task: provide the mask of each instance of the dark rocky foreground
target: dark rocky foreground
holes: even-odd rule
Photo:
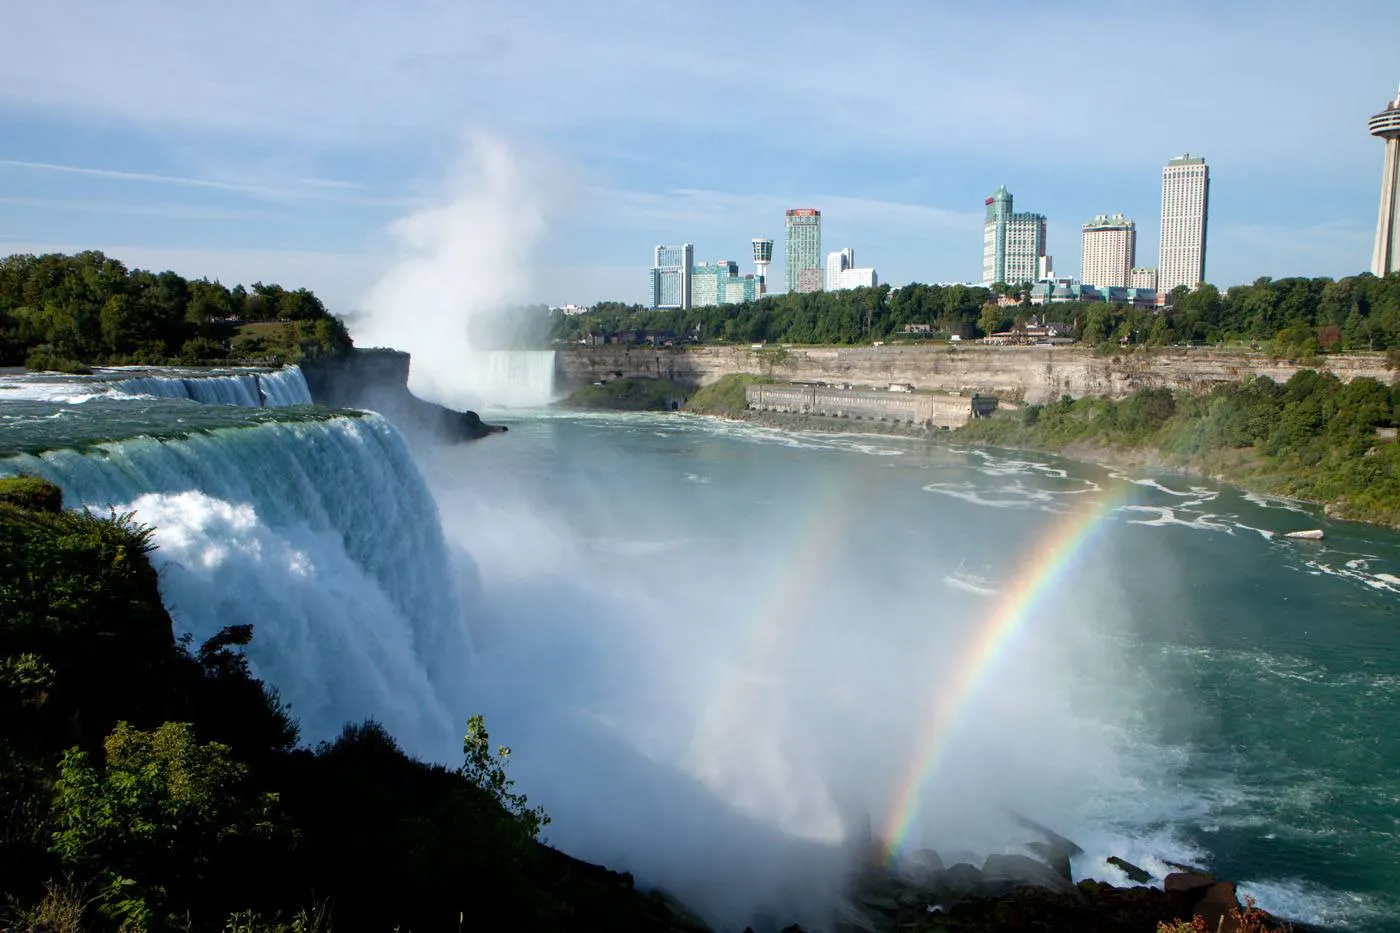
[[[490,434],[507,431],[507,427],[485,424],[474,411],[459,412],[414,396],[408,389],[410,354],[390,349],[368,349],[302,362],[301,368],[314,402],[333,407],[368,409],[382,414],[412,440],[451,442],[480,439]]]

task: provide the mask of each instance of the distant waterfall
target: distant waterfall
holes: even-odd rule
[[[452,696],[470,656],[460,599],[434,502],[400,434],[380,416],[368,416],[226,428],[165,442],[145,437],[103,444],[85,451],[61,450],[0,460],[0,474],[26,472],[44,476],[63,488],[67,505],[136,512],[136,520],[154,526],[162,595],[180,631],[192,634],[197,644],[228,624],[251,623],[256,633],[248,655],[256,672],[279,690],[302,724],[304,741],[332,737],[346,721],[375,717],[410,747],[437,755],[460,725]]]
[[[299,367],[291,366],[271,373],[242,373],[189,376],[159,375],[128,378],[113,384],[113,390],[127,394],[168,398],[185,398],[208,404],[222,404],[249,407],[278,407],[312,403],[311,395]]]
[[[487,404],[514,407],[537,407],[548,405],[553,399],[555,360],[555,351],[490,351],[486,354],[484,384],[480,390]]]

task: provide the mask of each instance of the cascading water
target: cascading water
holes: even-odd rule
[[[267,373],[241,373],[191,376],[179,375],[151,375],[128,378],[112,384],[112,390],[126,394],[163,398],[184,398],[207,404],[222,404],[246,407],[279,407],[312,403],[311,395],[299,367],[291,366],[278,371]]]
[[[537,407],[547,405],[553,400],[555,351],[504,351],[489,351],[486,357],[486,381],[481,390],[487,403],[517,407]]]
[[[301,722],[304,741],[332,737],[346,721],[373,717],[385,723],[407,747],[436,758],[449,746],[460,710],[450,693],[470,655],[461,604],[435,504],[400,434],[381,417],[370,416],[225,428],[164,442],[145,437],[101,444],[83,451],[64,449],[0,459],[0,473],[41,474],[62,487],[67,505],[135,512],[137,520],[156,527],[153,561],[160,570],[162,595],[178,628],[200,641],[231,624],[252,623],[256,635],[247,653],[256,673],[278,688]]]
[[[292,365],[270,373],[260,373],[257,377],[265,407],[283,407],[296,405],[313,404],[313,399],[304,376],[299,366]]]

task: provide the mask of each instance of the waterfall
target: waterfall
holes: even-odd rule
[[[202,403],[234,405],[246,407],[277,407],[313,403],[300,367],[290,366],[271,373],[226,373],[214,375],[184,376],[161,375],[131,377],[112,384],[115,391],[127,394],[154,397],[191,399]]]
[[[257,376],[262,393],[264,407],[281,407],[314,404],[308,386],[299,366],[293,365],[271,373],[262,373]]]
[[[480,389],[487,404],[514,407],[537,407],[548,405],[553,399],[555,351],[520,351],[498,350],[487,352],[485,364],[485,384]]]
[[[461,683],[470,652],[461,605],[436,506],[400,434],[382,417],[368,415],[219,429],[165,442],[148,437],[0,459],[0,472],[44,475],[63,489],[67,506],[135,512],[138,521],[155,527],[153,561],[159,570],[162,595],[179,632],[189,632],[197,644],[227,625],[248,623],[256,633],[247,654],[254,671],[278,690],[301,723],[303,741],[332,738],[345,722],[375,717],[409,748],[437,757],[461,725],[453,685]]]

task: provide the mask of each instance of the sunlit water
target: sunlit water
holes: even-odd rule
[[[1163,869],[1162,859],[1204,864],[1286,915],[1340,928],[1381,930],[1400,907],[1400,629],[1400,538],[1378,528],[1325,521],[1312,509],[1185,477],[1132,475],[1046,457],[961,450],[897,439],[794,435],[684,416],[545,416],[512,422],[509,441],[458,448],[429,461],[428,474],[447,513],[488,518],[446,529],[477,556],[485,594],[519,610],[520,594],[550,581],[564,592],[543,601],[560,619],[531,621],[550,637],[484,632],[481,667],[508,671],[494,718],[511,723],[519,695],[549,693],[616,725],[662,761],[681,760],[737,669],[759,662],[770,679],[723,735],[741,754],[691,771],[775,816],[782,794],[760,792],[769,742],[791,760],[775,781],[823,774],[839,807],[864,808],[878,830],[890,780],[925,724],[930,679],[949,677],[947,661],[999,603],[998,590],[1067,511],[1086,497],[1112,497],[1117,507],[1008,644],[961,716],[965,724],[925,791],[931,797],[915,830],[919,844],[977,847],[977,832],[957,818],[962,801],[1019,806],[1075,837],[1088,849],[1078,871],[1121,881],[1100,859],[1112,852]],[[789,826],[820,830],[820,795],[794,784]],[[1281,532],[1324,526],[1324,542],[1287,541]],[[623,649],[613,633],[589,637],[591,627],[626,630]]]
[[[471,444],[412,452],[383,419],[145,399],[4,404],[0,472],[43,472],[64,486],[69,503],[130,509],[155,526],[163,593],[178,627],[201,638],[234,621],[255,625],[252,665],[290,700],[309,742],[330,736],[345,720],[378,716],[417,754],[453,761],[466,715],[483,711],[495,738],[511,743],[518,786],[551,812],[550,842],[668,888],[720,925],[739,929],[756,916],[818,924],[858,841],[897,834],[903,851],[932,846],[950,861],[1021,849],[1028,834],[1006,816],[1010,808],[1053,826],[1084,846],[1076,872],[1123,882],[1102,859],[1114,853],[1162,874],[1168,860],[1207,865],[1281,913],[1334,928],[1381,930],[1399,907],[1400,640],[1392,613],[1400,594],[1400,540],[1378,529],[1326,522],[1312,510],[1181,477],[1144,477],[1030,455],[968,451],[904,439],[794,435],[688,416],[509,413],[510,433]],[[1079,513],[1098,503],[1109,509],[1043,577],[1007,636],[981,657],[970,650],[1024,589],[1025,569]],[[1326,527],[1324,542],[1285,541],[1282,531]]]

